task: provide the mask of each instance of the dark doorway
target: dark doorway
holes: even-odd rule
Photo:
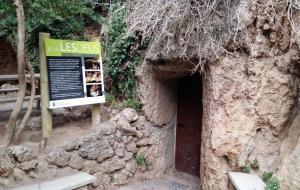
[[[178,84],[178,94],[177,117],[176,142],[176,158],[175,160],[176,170],[191,174],[195,176],[200,176],[200,155],[201,139],[202,117],[202,83],[201,76],[197,74],[179,79]]]

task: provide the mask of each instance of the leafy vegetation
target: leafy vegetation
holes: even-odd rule
[[[273,174],[272,172],[263,172],[261,176],[262,180],[266,183],[269,181]]]
[[[114,97],[111,102],[122,102],[123,106],[130,107],[137,109],[140,109],[140,104],[134,92],[136,67],[142,60],[143,55],[141,50],[142,48],[139,43],[138,33],[127,35],[127,26],[126,19],[128,11],[124,5],[119,3],[112,6],[109,15],[109,21],[105,24],[107,24],[107,28],[105,36],[105,41],[104,45],[105,53],[106,73],[110,78],[111,84],[110,88],[111,92],[111,96]]]
[[[110,181],[112,183],[114,183],[116,180],[115,176],[112,174],[109,175]]]
[[[269,179],[265,188],[265,190],[280,190],[280,185],[279,181],[277,177],[273,177]]]
[[[253,160],[253,161],[254,162],[250,163],[251,168],[256,170],[259,169],[259,164],[257,159]]]
[[[139,166],[145,166],[145,167],[148,171],[149,169],[152,164],[143,154],[138,154],[140,155],[136,155],[135,159],[136,161]]]
[[[127,35],[127,26],[126,19],[128,12],[121,0],[111,1],[115,4],[110,5],[109,1],[105,1],[87,0],[83,1],[65,0],[58,1],[48,0],[24,0],[25,19],[26,47],[28,54],[36,72],[39,72],[38,50],[38,32],[46,32],[50,33],[52,38],[79,40],[87,40],[86,30],[89,25],[100,28],[103,24],[107,25],[103,44],[105,52],[105,67],[107,75],[112,84],[107,89],[111,95],[108,99],[115,104],[136,109],[140,109],[141,105],[134,92],[136,67],[142,60],[143,56],[140,50],[144,48],[139,45],[138,40],[138,33]],[[16,31],[17,23],[13,3],[9,0],[3,0],[0,5],[0,38],[7,39],[15,48],[17,35]]]
[[[70,0],[62,0],[58,1],[48,0],[24,0],[25,19],[26,47],[36,72],[39,72],[38,55],[37,49],[38,41],[38,32],[46,32],[50,33],[52,38],[73,39],[82,40],[87,38],[84,34],[85,27],[91,24],[96,25],[103,22],[103,17],[94,10],[96,5],[93,0],[78,1]],[[0,38],[8,39],[14,47],[16,44],[16,31],[17,24],[15,12],[12,0],[2,0],[0,4]]]
[[[266,172],[264,171],[261,176],[262,179],[266,184],[265,190],[280,190],[280,184],[278,179],[275,175],[274,177],[272,172]]]
[[[242,168],[242,172],[245,173],[250,173],[251,166],[250,168],[250,166],[246,164],[246,166],[245,164]]]

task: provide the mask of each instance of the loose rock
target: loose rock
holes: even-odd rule
[[[56,165],[62,167],[67,166],[69,161],[69,159],[71,155],[70,153],[66,152],[66,150],[62,148],[57,148],[52,150],[48,153],[47,158],[47,159],[50,164]]]
[[[77,169],[79,170],[83,168],[84,159],[80,156],[78,152],[73,152],[70,157],[68,165],[72,168]]]
[[[131,108],[126,108],[126,109],[122,111],[122,115],[126,118],[128,122],[133,122],[137,120],[138,118],[138,114],[136,110]]]

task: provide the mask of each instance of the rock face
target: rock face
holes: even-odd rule
[[[48,180],[73,173],[79,171],[87,172],[97,177],[97,181],[90,185],[87,189],[111,189],[116,185],[125,184],[134,179],[135,177],[139,179],[148,179],[166,171],[161,167],[163,164],[158,156],[159,153],[155,153],[152,149],[164,149],[160,133],[153,133],[158,129],[143,119],[145,117],[140,115],[134,110],[128,108],[116,114],[112,121],[101,124],[98,128],[93,128],[87,135],[77,139],[73,139],[44,151],[40,151],[28,146],[13,146],[9,148],[0,147],[0,185],[5,185],[10,186],[16,183],[21,184],[32,183],[32,179],[41,180]],[[136,164],[135,154],[143,154],[146,159],[158,168],[145,170],[145,166]],[[151,145],[148,143],[144,143],[137,146],[137,133],[147,134],[145,136],[153,135],[158,141],[152,142]]]
[[[243,33],[243,52],[235,52],[231,55],[227,54],[207,63],[204,67],[203,78],[203,112],[201,158],[201,166],[200,173],[202,189],[207,190],[227,190],[229,182],[226,171],[240,171],[242,166],[254,160],[258,160],[260,172],[267,171],[273,172],[281,182],[281,188],[287,190],[300,189],[299,141],[300,137],[299,129],[298,108],[300,84],[299,72],[300,66],[300,37],[292,30],[285,11],[285,5],[276,3],[277,16],[272,12],[268,13],[282,23],[280,27],[263,14],[264,8],[257,5],[258,1],[243,1],[240,17],[241,21],[240,29]],[[143,109],[146,119],[157,125],[164,127],[171,126],[176,116],[176,88],[177,79],[187,75],[191,69],[189,64],[174,54],[169,54],[161,50],[167,47],[161,47],[154,44],[150,48],[147,58],[137,71],[139,97],[144,105]],[[295,31],[300,31],[300,13],[296,12],[293,16]],[[137,146],[141,145],[145,146],[151,144],[148,138],[136,141]],[[164,54],[156,59],[155,55],[161,55],[160,51]],[[168,137],[172,137],[172,132],[170,131]],[[165,140],[171,143],[174,139]],[[233,47],[228,47],[229,52]]]
[[[8,152],[6,148],[4,147],[0,147],[0,177],[7,177],[12,174],[14,165],[12,164],[11,159],[8,155]]]

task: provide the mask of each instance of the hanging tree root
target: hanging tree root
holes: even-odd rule
[[[293,17],[295,12],[300,10],[300,5],[299,0],[257,0],[251,1],[229,0],[137,0],[128,2],[131,9],[130,14],[128,19],[129,29],[128,33],[139,31],[143,32],[143,38],[151,37],[152,41],[163,41],[167,50],[171,49],[168,42],[177,41],[179,57],[187,60],[191,60],[196,57],[200,62],[195,64],[195,68],[193,72],[204,69],[203,64],[216,60],[220,57],[229,55],[234,56],[245,49],[250,49],[245,41],[244,34],[245,26],[242,27],[245,5],[253,6],[257,11],[259,8],[259,14],[266,15],[275,20],[276,24],[280,26],[279,20],[281,15],[275,9],[279,7],[289,19],[292,30],[297,33],[295,26]]]

